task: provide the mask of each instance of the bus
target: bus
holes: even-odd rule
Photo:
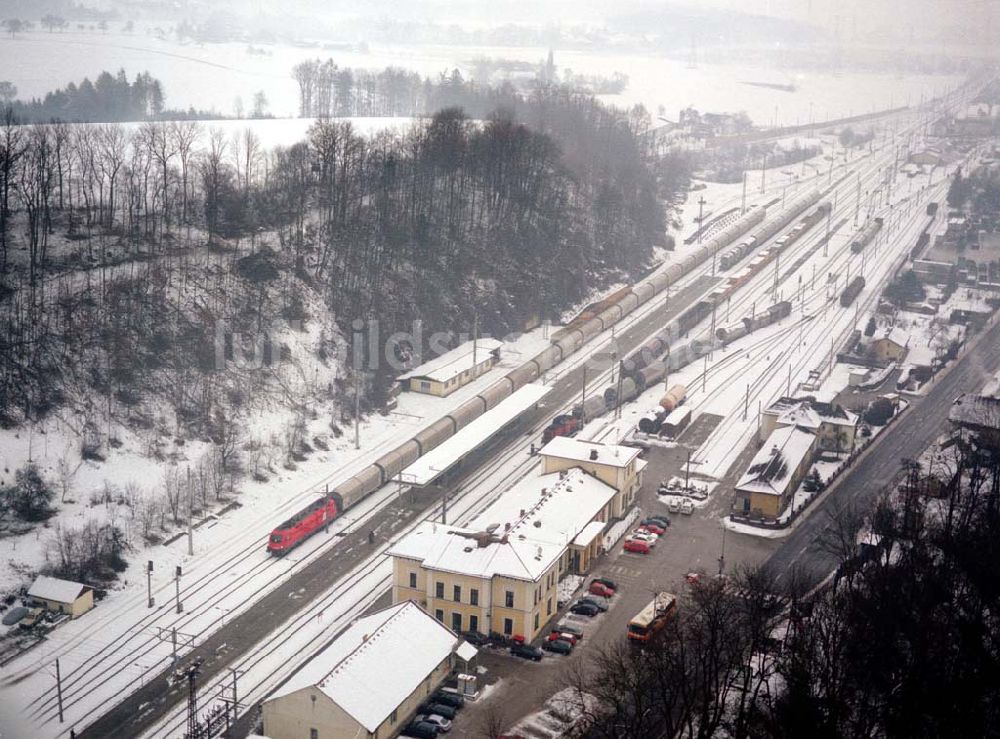
[[[677,608],[677,600],[675,595],[665,592],[661,592],[656,595],[652,601],[643,608],[628,624],[627,636],[629,640],[642,643],[650,641],[654,635],[663,629],[676,612]]]

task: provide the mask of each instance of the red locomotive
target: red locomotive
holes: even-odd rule
[[[295,547],[339,515],[342,511],[342,507],[336,494],[322,496],[307,507],[297,513],[273,530],[268,541],[267,550],[272,554],[280,556]]]
[[[557,436],[570,436],[577,432],[581,425],[580,419],[571,415],[560,415],[555,417],[552,423],[543,431],[542,440],[543,444],[546,444]]]

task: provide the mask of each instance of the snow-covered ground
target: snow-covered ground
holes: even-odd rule
[[[112,30],[105,34],[73,30],[55,34],[40,30],[0,38],[0,62],[5,78],[17,85],[21,98],[37,97],[86,75],[95,78],[101,71],[125,68],[130,77],[145,70],[164,83],[168,107],[214,110],[229,116],[233,113],[237,96],[248,109],[256,91],[264,91],[273,115],[292,118],[298,111],[298,87],[290,75],[293,65],[308,58],[333,58],[339,67],[381,69],[392,65],[433,77],[457,67],[470,78],[475,58],[489,57],[541,63],[550,49],[543,47],[494,47],[371,45],[366,52],[295,47],[282,44],[254,46],[266,54],[250,54],[246,43],[194,44],[146,35],[146,24],[139,22],[135,33],[127,34]],[[623,94],[602,96],[605,101],[620,106],[642,104],[655,115],[662,109],[666,118],[676,121],[680,110],[690,105],[706,111],[746,111],[759,125],[793,125],[870,112],[873,108],[917,104],[922,97],[931,98],[962,82],[958,76],[920,76],[898,77],[890,73],[822,74],[814,71],[795,75],[796,91],[788,92],[742,84],[772,75],[775,70],[744,65],[703,63],[692,69],[684,61],[651,54],[630,54],[555,50],[557,69],[570,69],[579,74],[608,76],[617,70],[629,75],[629,84]]]

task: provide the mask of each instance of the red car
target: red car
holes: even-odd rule
[[[638,531],[643,531],[655,534],[658,536],[661,536],[666,533],[664,528],[652,523],[645,523],[639,527]]]
[[[627,552],[646,554],[650,553],[651,549],[648,543],[644,541],[636,539],[627,539],[624,544],[624,550]]]
[[[589,594],[597,595],[609,598],[615,595],[615,590],[601,582],[593,581],[589,587]]]
[[[575,646],[577,642],[577,638],[573,635],[568,633],[553,631],[549,636],[547,640],[551,642],[559,640],[568,642]]]

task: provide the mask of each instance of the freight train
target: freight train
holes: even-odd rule
[[[775,219],[769,221],[759,229],[723,254],[720,259],[720,265],[723,270],[731,268],[751,253],[754,249],[767,241],[794,220],[805,210],[818,202],[822,194],[814,190],[795,200],[782,210]],[[776,245],[783,250],[799,239],[806,231],[825,217],[831,208],[830,202],[824,202],[812,213],[806,217],[789,232],[776,241]]]
[[[717,329],[716,337],[725,344],[743,337],[759,329],[777,322],[791,314],[792,305],[790,301],[780,301],[759,314],[745,317],[739,322],[730,326]]]
[[[587,320],[579,320],[552,335],[550,346],[523,364],[511,371],[440,419],[337,486],[328,497],[335,505],[333,516],[338,516],[368,495],[398,476],[401,471],[517,390],[568,357],[590,340],[689,274],[720,250],[745,234],[764,220],[764,209],[759,208],[749,212],[676,262],[629,288],[616,292],[612,300],[603,301]],[[764,225],[758,234],[774,228],[774,233],[820,199],[816,191],[807,198],[802,198],[780,212],[773,223]],[[269,550],[277,554],[288,549],[271,548],[270,543],[277,536],[281,542],[290,531],[284,524],[292,524],[311,510],[311,505],[274,530],[269,541]],[[595,395],[591,406],[607,408],[603,396]],[[797,213],[792,210],[793,205],[801,210]],[[586,412],[584,418],[594,417]]]
[[[854,253],[859,253],[869,244],[873,241],[881,229],[884,222],[882,217],[876,217],[860,231],[855,239],[851,242],[851,251]]]

